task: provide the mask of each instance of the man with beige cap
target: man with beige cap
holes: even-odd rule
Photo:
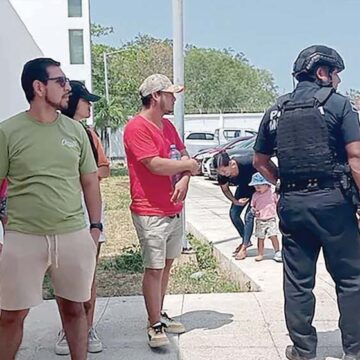
[[[174,259],[180,255],[182,246],[183,231],[181,215],[184,201],[187,193],[190,175],[198,173],[198,165],[196,161],[190,158],[175,128],[170,121],[162,116],[172,113],[176,99],[174,94],[183,91],[184,87],[179,85],[175,85],[165,76],[161,74],[154,74],[145,79],[139,90],[142,103],[142,111],[126,124],[124,135],[124,141],[129,171],[132,201],[130,207],[134,224],[141,246],[144,266],[143,291],[148,317],[148,331],[149,345],[154,348],[170,344],[165,332],[181,334],[186,331],[184,326],[179,322],[171,318],[162,310],[171,267]],[[170,151],[179,153],[179,160],[170,159]]]

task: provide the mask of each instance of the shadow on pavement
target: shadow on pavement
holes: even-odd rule
[[[200,310],[194,311],[187,312],[176,318],[180,321],[185,325],[187,332],[189,332],[195,329],[201,329],[208,330],[220,328],[233,322],[233,314],[227,313],[223,313],[215,311],[209,310]]]

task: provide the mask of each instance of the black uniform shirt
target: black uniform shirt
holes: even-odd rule
[[[334,149],[338,155],[341,162],[347,162],[347,156],[345,146],[351,142],[360,140],[360,131],[359,116],[357,111],[352,105],[347,97],[336,93],[333,93],[323,107],[325,112],[325,117],[328,126],[330,141],[330,147]],[[273,155],[276,150],[276,132],[277,122],[274,118],[277,113],[277,106],[273,105],[265,114],[260,125],[259,131],[254,148],[256,152],[268,155]],[[305,101],[311,99],[320,88],[320,86],[313,82],[304,81],[298,83],[296,88],[291,95],[291,100],[300,101]]]
[[[250,198],[254,192],[254,187],[249,186],[252,176],[256,171],[252,164],[253,158],[253,154],[249,154],[241,156],[234,156],[231,160],[235,160],[238,166],[239,170],[239,174],[235,177],[227,177],[218,175],[218,182],[221,186],[228,183],[232,185],[238,186],[237,195],[241,198]]]

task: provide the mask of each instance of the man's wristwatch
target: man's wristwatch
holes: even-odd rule
[[[90,226],[90,230],[93,229],[99,229],[101,233],[103,230],[103,224],[101,223],[91,223]]]

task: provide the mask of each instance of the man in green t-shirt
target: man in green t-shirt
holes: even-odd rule
[[[60,114],[59,109],[66,108],[71,88],[60,67],[60,63],[48,58],[37,58],[25,64],[21,79],[22,86],[30,106],[30,110],[18,114],[0,124],[0,182],[6,177],[8,181],[8,222],[6,226],[3,250],[0,262],[0,285],[1,303],[0,326],[0,356],[2,360],[14,359],[22,340],[24,320],[30,308],[42,303],[42,284],[46,271],[50,274],[63,325],[73,360],[85,360],[87,356],[87,333],[88,329],[83,302],[90,300],[90,291],[95,269],[95,261],[98,239],[102,230],[101,217],[101,199],[96,165],[87,135],[80,124]],[[84,194],[91,224],[90,231],[86,228],[81,201],[81,187]]]

